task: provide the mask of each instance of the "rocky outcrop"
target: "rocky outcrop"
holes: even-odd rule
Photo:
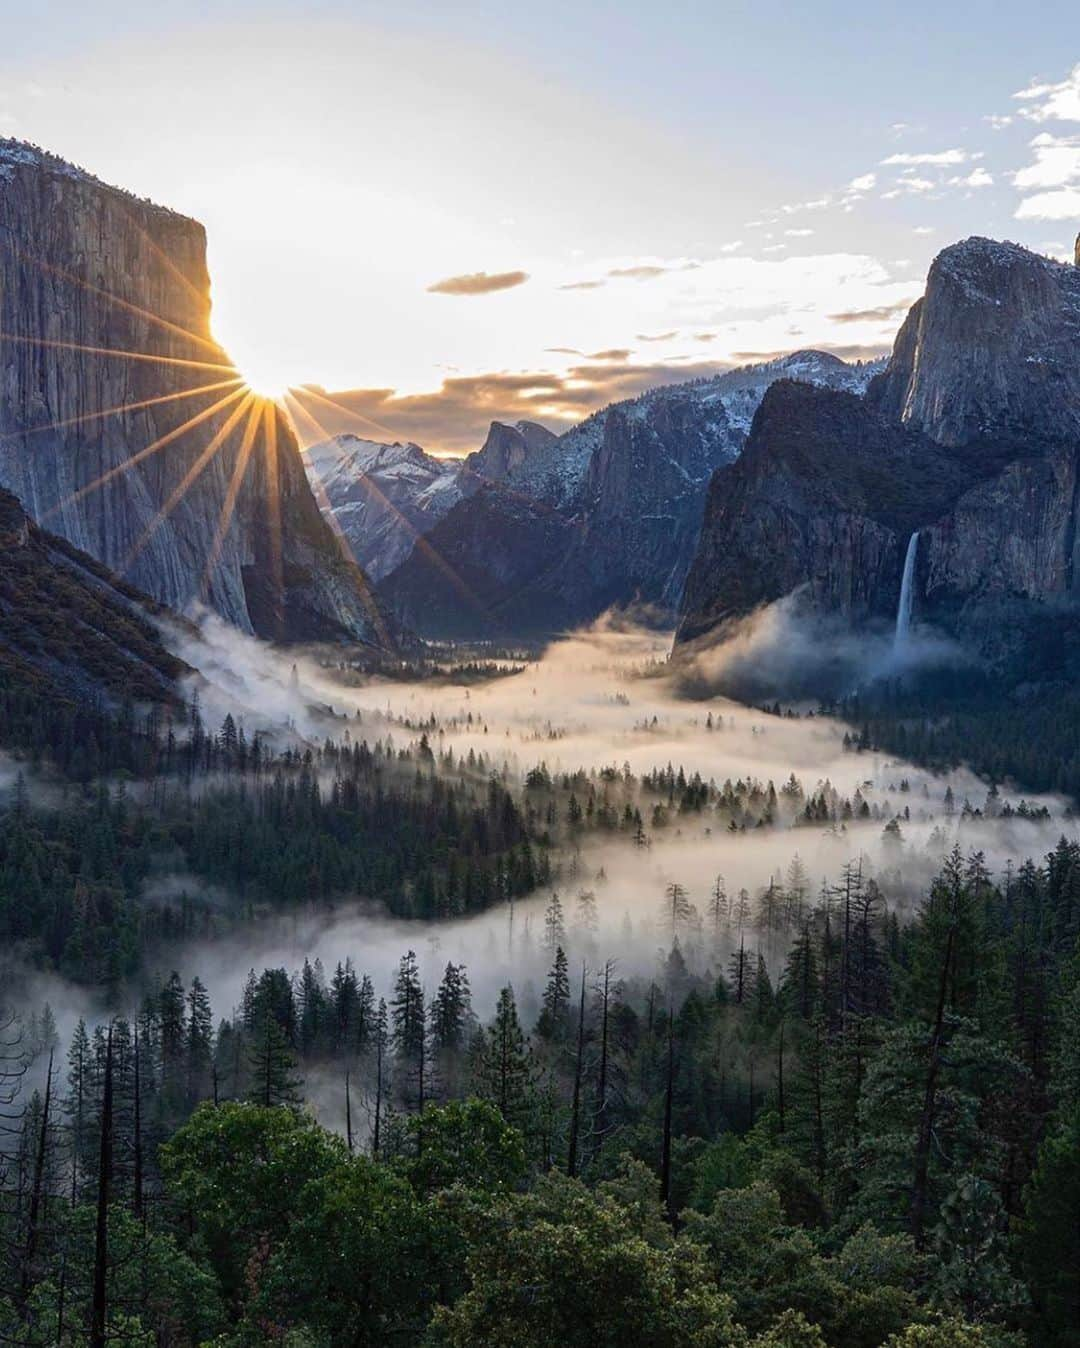
[[[389,641],[389,631],[362,572],[342,551],[312,497],[291,427],[273,404],[255,401],[211,333],[204,229],[192,220],[130,196],[31,146],[0,140],[0,483],[18,496],[35,519],[178,611],[201,599],[240,628],[271,638]]]
[[[482,482],[507,482],[526,473],[531,459],[550,447],[558,437],[552,432],[538,423],[522,421],[512,424],[493,421],[483,447],[466,460],[467,471]]]
[[[1017,653],[1018,635],[1043,616],[1056,622],[1080,600],[1080,577],[1076,568],[1080,421],[1080,273],[1015,246],[973,238],[944,251],[931,267],[925,297],[915,305],[899,334],[889,366],[862,398],[783,383],[772,387],[759,408],[744,455],[712,482],[699,547],[684,588],[679,640],[692,641],[796,590],[811,607],[858,621],[895,614],[908,538],[917,528],[916,612],[1006,664]]]
[[[483,451],[466,461],[466,472],[498,489],[463,493],[462,498],[380,587],[389,607],[426,635],[542,635],[592,620],[611,606],[634,606],[664,618],[674,612],[697,542],[707,488],[714,470],[738,457],[755,411],[766,389],[779,378],[795,377],[839,388],[864,388],[877,367],[851,366],[824,352],[800,352],[780,360],[735,370],[714,378],[657,389],[601,411],[560,437],[512,436],[496,424]],[[448,588],[447,566],[466,584]]]

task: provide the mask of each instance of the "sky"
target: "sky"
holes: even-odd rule
[[[528,417],[560,430],[611,399],[808,344],[855,358],[886,351],[937,250],[974,232],[1011,239],[1064,258],[1080,226],[1080,24],[1066,3],[871,6],[822,0],[813,5],[567,0],[463,4],[313,0],[303,6],[241,0],[167,7],[130,0],[40,0],[29,24],[25,3],[0,0],[0,135],[28,139],[117,184],[202,220],[208,232],[216,334],[255,387],[274,393],[302,383],[350,393],[351,417],[329,427],[380,439],[415,439],[438,453],[478,448],[489,420]]]

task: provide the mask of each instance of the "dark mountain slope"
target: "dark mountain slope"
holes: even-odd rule
[[[1030,639],[1030,625],[1072,609],[1080,596],[1076,553],[1080,438],[1080,272],[1010,245],[973,238],[943,251],[930,270],[925,298],[913,309],[899,335],[891,362],[862,399],[777,385],[763,402],[742,459],[713,481],[699,548],[684,589],[680,640],[690,640],[802,586],[809,605],[853,619],[895,612],[907,542],[917,529],[916,613],[973,644],[994,662],[1013,665]]]

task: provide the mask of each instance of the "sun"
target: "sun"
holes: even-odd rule
[[[237,370],[247,390],[261,400],[269,400],[278,403],[282,402],[291,385],[291,381],[273,368],[272,363],[262,364],[257,360],[253,362],[245,361]]]

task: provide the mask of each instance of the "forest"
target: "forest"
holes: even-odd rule
[[[700,915],[677,884],[657,898],[657,925],[670,939],[651,979],[627,978],[595,948],[595,896],[548,903],[541,940],[551,962],[535,1020],[525,1021],[509,984],[485,1024],[473,1014],[467,968],[450,963],[428,997],[411,950],[384,991],[351,966],[252,969],[236,1012],[216,1021],[205,986],[171,975],[131,1013],[77,1026],[65,1053],[49,1011],[4,1029],[5,1127],[4,1160],[5,1341],[27,1344],[498,1344],[603,1343],[817,1345],[1075,1344],[1080,1311],[1077,1147],[1080,1142],[1080,848],[1067,842],[995,885],[980,855],[950,854],[910,923],[898,924],[876,884],[853,864],[813,898],[798,868],[750,905],[718,884]],[[775,982],[762,953],[771,925],[789,942]]]
[[[804,751],[826,733],[811,715],[638,705],[650,682],[604,698],[625,724],[636,762],[568,761],[581,747],[565,727],[540,719],[519,736],[529,756],[513,765],[497,704],[465,702],[466,711],[325,714],[322,734],[250,731],[230,714],[211,730],[197,693],[185,704],[95,710],[96,749],[64,730],[87,711],[46,700],[31,708],[51,734],[26,751],[27,702],[9,699],[4,730],[16,767],[0,808],[0,916],[11,1005],[0,1030],[0,1339],[22,1345],[514,1345],[651,1343],[672,1348],[979,1348],[1076,1345],[1080,1320],[1080,849],[1056,803],[876,759],[871,730],[854,727],[807,772]],[[307,913],[329,923],[322,953],[220,973],[280,922]],[[1016,866],[981,850],[1011,827],[1046,847]],[[499,685],[512,707],[528,674],[477,669],[473,689]],[[467,959],[449,936],[482,922]],[[746,763],[736,775],[704,775],[699,764]],[[719,854],[736,878],[703,870]],[[774,770],[788,751],[803,767]]]

